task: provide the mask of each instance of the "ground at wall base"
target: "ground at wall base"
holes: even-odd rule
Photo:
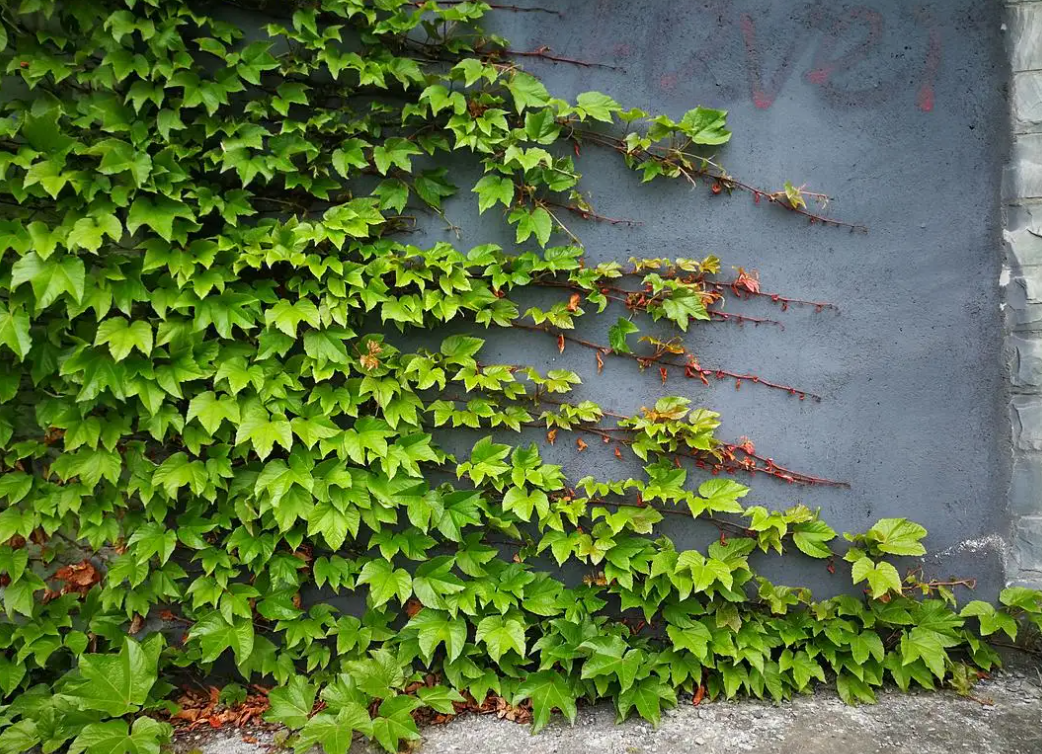
[[[528,727],[486,716],[464,716],[446,725],[424,728],[418,754],[727,754],[746,752],[762,754],[1042,754],[1042,663],[1019,661],[976,687],[973,700],[947,692],[902,693],[891,689],[880,694],[879,704],[849,707],[827,690],[780,705],[754,701],[704,703],[695,708],[687,697],[679,707],[666,713],[657,729],[635,718],[616,726],[612,709],[605,705],[582,709],[574,727],[559,719],[535,737]],[[250,731],[258,743],[245,743],[239,730],[185,733],[176,740],[176,754],[269,754],[272,734]],[[356,742],[351,754],[377,754],[381,749]]]

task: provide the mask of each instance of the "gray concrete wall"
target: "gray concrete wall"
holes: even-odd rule
[[[1003,4],[979,0],[764,3],[760,0],[707,0],[699,2],[564,0],[550,4],[565,15],[497,12],[491,25],[521,51],[547,46],[560,55],[619,65],[623,71],[524,61],[556,94],[567,97],[596,88],[623,102],[676,116],[698,104],[729,109],[734,138],[718,155],[735,176],[776,190],[787,180],[833,195],[832,214],[869,225],[869,235],[816,227],[777,209],[754,205],[750,196],[716,197],[678,182],[642,187],[616,156],[587,148],[577,162],[594,205],[601,214],[641,220],[636,229],[575,221],[592,260],[718,254],[726,264],[758,270],[765,290],[838,303],[840,314],[796,309],[783,313],[768,302],[737,302],[727,310],[783,319],[785,330],[716,324],[692,328],[685,342],[705,364],[752,372],[823,394],[822,403],[801,402],[747,383],[737,392],[729,382],[707,387],[675,377],[664,388],[654,374],[639,375],[635,365],[612,360],[598,377],[591,352],[570,346],[562,356],[543,335],[492,334],[488,359],[574,369],[586,375],[581,394],[617,411],[633,412],[664,394],[681,394],[724,414],[723,437],[752,437],[759,451],[799,470],[848,481],[851,488],[796,488],[758,477],[748,500],[779,508],[798,502],[819,508],[836,530],[862,531],[881,516],[908,516],[929,528],[927,574],[976,576],[986,596],[1004,583],[1003,560],[1011,524],[1006,502],[1011,476],[1009,393],[1003,367],[1001,176],[1009,145],[1008,64],[1003,42]],[[447,214],[464,231],[461,241],[438,230],[414,241],[445,239],[464,246],[509,238],[499,217],[476,217],[469,198],[449,204]],[[830,576],[821,562],[775,557],[765,572],[780,583],[808,583],[822,596],[850,587],[847,575]],[[580,455],[560,441],[549,452],[575,478],[588,474],[615,479],[635,470],[598,445]],[[666,530],[681,546],[704,546],[714,534],[689,522],[669,521]],[[585,337],[605,341],[611,315],[586,324]],[[1042,477],[1041,455],[1033,454],[1026,485]],[[1042,415],[1042,399],[1032,397],[1029,412]]]

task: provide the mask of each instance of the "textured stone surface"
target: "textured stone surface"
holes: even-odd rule
[[[1042,750],[1042,690],[1035,666],[1025,666],[978,685],[971,700],[947,692],[902,694],[892,691],[882,693],[878,705],[846,706],[832,693],[819,693],[779,705],[757,702],[715,702],[693,707],[687,699],[676,709],[666,712],[659,728],[633,719],[616,726],[614,711],[605,705],[581,709],[574,727],[557,720],[535,737],[524,726],[490,717],[470,716],[422,731],[424,739],[415,750],[420,754],[736,754],[741,751],[762,754],[1039,754]],[[272,735],[251,732],[258,743],[245,743],[236,731],[187,734],[176,743],[178,754],[199,750],[203,754],[264,754]],[[380,749],[356,743],[352,749],[355,754],[376,754]]]
[[[1018,132],[1038,131],[1042,126],[1042,71],[1031,71],[1013,75],[1012,98],[1011,102],[1014,130]]]
[[[1018,563],[1020,571],[1018,577],[1022,583],[1026,581],[1037,587],[1042,589],[1042,516],[1023,516],[1015,523],[1014,538],[1015,557]]]
[[[1005,289],[1006,302],[1005,300],[1007,325],[1012,331],[1032,332],[1042,330],[1042,304],[1030,302],[1027,295],[1027,291],[1024,279],[1020,276],[1011,278]]]
[[[1006,230],[1011,233],[1016,234],[1028,229],[1042,235],[1042,201],[1034,201],[1006,207]]]
[[[1011,373],[1011,380],[1013,385],[1019,388],[1037,388],[1042,385],[1042,335],[1033,334],[1031,335],[1014,335],[1010,337],[1008,342],[1013,350],[1013,361]]]
[[[1006,230],[1005,237],[1007,244],[1009,264],[1016,270],[1034,266],[1042,266],[1042,229],[1042,222],[1036,225],[1028,224],[1017,230]],[[1034,217],[1028,212],[1021,212],[1021,217],[1028,223],[1033,223]],[[1026,210],[1030,208],[1021,207],[1016,209]]]
[[[1020,278],[1025,291],[1028,303],[1037,303],[1042,301],[1042,267],[1034,266],[1023,269]]]
[[[1026,451],[1042,451],[1042,397],[1035,395],[1016,395],[1011,402],[1014,446],[1019,450]]]
[[[1019,516],[1042,515],[1042,453],[1022,453],[1015,459],[1009,495],[1011,514]]]
[[[1042,69],[1042,3],[1020,3],[1011,7],[1008,17],[1007,24],[1011,48],[1011,69],[1016,72]]]
[[[1042,133],[1016,135],[1014,138],[1009,163],[1005,171],[1004,190],[1006,197],[1012,201],[1027,199],[1042,198]]]

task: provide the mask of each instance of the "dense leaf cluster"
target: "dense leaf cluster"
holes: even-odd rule
[[[298,745],[344,754],[357,732],[392,750],[418,735],[413,713],[425,707],[449,714],[464,695],[531,703],[536,729],[557,709],[572,719],[579,699],[612,698],[619,712],[656,721],[679,691],[784,698],[832,679],[845,699],[869,701],[879,684],[962,685],[997,659],[983,637],[1042,620],[1042,596],[1023,589],[1006,590],[1000,607],[974,601],[957,613],[946,591],[904,580],[886,557],[923,555],[924,529],[902,519],[886,519],[857,537],[845,557],[867,595],[814,602],[808,590],[776,585],[754,572],[748,559],[756,549],[832,559],[835,531],[804,506],[776,511],[744,502],[750,489],[723,476],[695,479],[695,465],[732,472],[740,461],[715,435],[719,416],[673,397],[611,425],[601,406],[567,400],[580,375],[482,361],[480,337],[434,335],[415,352],[396,348],[394,335],[455,322],[560,332],[609,305],[608,285],[630,275],[646,293],[639,313],[686,330],[720,299],[716,258],[586,266],[577,237],[561,220],[588,212],[567,143],[585,129],[620,129],[625,161],[644,177],[700,178],[707,168],[691,151],[728,141],[724,112],[696,107],[678,120],[625,109],[603,93],[581,93],[573,103],[554,98],[536,78],[506,61],[504,43],[473,25],[490,6],[481,4],[359,0],[259,4],[257,28],[242,29],[231,6],[175,0],[20,0],[0,10],[0,63],[4,70],[0,147],[0,574],[5,618],[0,624],[0,751],[154,752],[169,735],[172,683],[183,673],[231,672],[271,686],[269,718],[299,732]],[[419,248],[400,240],[408,207],[441,215],[443,201],[459,190],[443,158],[454,152],[470,156],[484,174],[468,191],[515,229],[517,247]],[[614,438],[646,463],[640,479],[570,481],[532,445],[504,443],[503,432],[533,427]],[[678,550],[654,529],[667,513],[715,522],[724,533],[704,551]],[[438,427],[484,430],[467,458],[455,459],[435,442]],[[560,303],[521,310],[514,292],[532,286],[568,288]],[[620,317],[608,332],[610,352],[633,354],[639,326]],[[357,616],[315,597],[316,588],[365,600]],[[532,564],[536,559],[578,566],[586,577],[572,583]]]

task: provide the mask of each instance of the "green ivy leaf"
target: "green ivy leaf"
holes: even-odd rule
[[[145,561],[158,554],[161,565],[166,563],[172,555],[177,543],[176,532],[172,529],[168,529],[158,522],[150,522],[141,526],[135,530],[128,542],[128,546],[134,547],[134,552],[141,560]],[[176,460],[173,466],[182,468],[192,465],[187,463],[187,456],[182,453],[172,457]],[[167,467],[170,459],[162,465]],[[158,476],[163,467],[156,471]],[[196,464],[203,465],[196,460]]]
[[[82,248],[92,253],[97,252],[101,246],[106,235],[116,242],[123,234],[123,228],[118,219],[112,213],[106,213],[96,217],[87,217],[76,221],[66,240],[69,249]]]
[[[874,631],[866,630],[852,636],[849,643],[852,657],[857,665],[864,665],[871,656],[881,663],[884,658],[885,650],[881,639]]]
[[[229,622],[218,610],[207,614],[192,627],[189,633],[190,638],[198,641],[202,650],[202,662],[213,662],[228,649],[232,650],[237,663],[242,664],[248,660],[254,648],[254,629],[252,620],[239,618]]]
[[[779,660],[779,667],[782,672],[791,672],[793,680],[796,685],[797,690],[802,691],[807,688],[811,680],[816,678],[821,682],[825,682],[825,673],[818,661],[810,656],[806,651],[802,649],[795,651],[786,648],[781,654]]]
[[[1001,630],[1014,642],[1018,632],[1017,620],[1007,613],[998,611],[992,604],[979,600],[972,600],[964,606],[959,615],[965,617],[977,617],[979,622],[981,636],[989,636]]]
[[[662,302],[662,308],[668,318],[675,323],[682,331],[686,332],[691,319],[703,321],[708,321],[710,316],[702,299],[699,295],[687,289],[680,289],[672,292],[670,296]]]
[[[620,693],[617,700],[618,716],[620,721],[625,719],[631,709],[636,708],[640,716],[657,726],[661,718],[661,709],[663,704],[671,707],[677,705],[675,691],[655,675],[641,679],[625,691]]]
[[[269,709],[264,715],[264,719],[270,722],[280,723],[294,730],[302,728],[307,724],[313,708],[317,694],[317,688],[309,683],[303,675],[293,675],[286,684],[272,690],[268,695]]]
[[[404,695],[400,695],[384,700],[379,707],[377,716],[372,721],[373,737],[384,749],[392,754],[398,751],[401,741],[419,740],[420,736],[417,726],[411,715],[412,711],[421,706],[422,702],[414,697]]]
[[[260,459],[268,458],[276,442],[288,451],[292,448],[292,431],[290,423],[284,416],[272,416],[261,405],[253,404],[243,411],[241,421],[238,427],[235,440],[236,445],[249,441]]]
[[[134,720],[132,727],[125,720],[114,720],[101,723],[93,723],[86,725],[69,747],[69,754],[79,754],[83,752],[90,754],[159,754],[161,744],[168,743],[172,736],[173,728],[167,723],[160,722],[149,717],[141,717]]]
[[[138,711],[145,703],[149,693],[157,679],[157,657],[130,638],[126,638],[119,654],[88,654],[80,657],[78,669],[82,679],[67,692],[77,705],[85,709],[98,710],[112,716],[120,716]]]
[[[225,420],[236,426],[240,420],[240,411],[238,403],[229,396],[218,397],[213,391],[205,391],[194,396],[189,404],[186,421],[197,419],[206,431],[211,434],[215,433]]]
[[[304,725],[294,746],[296,752],[305,752],[317,745],[321,745],[326,754],[346,754],[350,748],[354,733],[359,732],[367,736],[373,736],[373,727],[367,710],[360,704],[349,702],[334,712],[320,712],[309,719]]]
[[[14,353],[21,363],[32,347],[32,339],[30,335],[30,321],[28,315],[17,309],[9,309],[0,302],[0,344],[4,345]]]
[[[717,145],[725,143],[730,140],[731,132],[725,128],[727,111],[698,107],[685,113],[679,124],[679,130],[690,138],[695,144],[712,145]]]
[[[77,257],[69,255],[43,260],[33,251],[16,261],[12,268],[11,290],[13,290],[25,282],[30,282],[36,301],[36,311],[47,307],[63,294],[67,293],[78,303],[83,299],[85,285],[85,269],[83,261]]]
[[[447,612],[429,608],[425,608],[415,615],[407,624],[406,629],[416,629],[420,648],[424,655],[430,659],[438,645],[444,644],[449,662],[453,662],[462,654],[467,638],[467,622],[461,618],[452,618]]]
[[[461,579],[451,573],[454,562],[453,556],[442,556],[431,559],[418,567],[413,577],[412,584],[413,591],[422,604],[437,609],[445,609],[447,605],[444,598],[448,595],[457,594],[463,591],[465,586]]]
[[[487,210],[500,203],[509,208],[513,201],[515,193],[515,187],[512,181],[507,177],[491,174],[487,174],[480,179],[471,190],[474,193],[478,194],[479,204],[479,213],[483,213]]]
[[[152,329],[148,322],[137,320],[132,323],[121,317],[115,317],[104,321],[99,324],[94,345],[107,345],[115,361],[123,361],[134,348],[146,356],[150,355],[153,345],[153,336]]]
[[[925,547],[918,541],[926,536],[927,532],[925,528],[920,525],[902,518],[888,518],[879,520],[868,532],[867,537],[874,542],[881,552],[901,556],[920,556],[926,553]]]
[[[546,516],[550,510],[550,504],[546,493],[538,489],[527,491],[521,487],[510,487],[503,498],[503,510],[514,512],[523,521],[530,521],[534,511],[540,517]]]
[[[873,599],[877,599],[889,592],[901,593],[901,578],[895,567],[891,564],[885,562],[875,563],[868,557],[862,557],[853,564],[852,571],[853,584],[857,584],[867,579]]]
[[[521,113],[528,107],[542,107],[549,101],[549,93],[543,84],[532,75],[520,71],[516,71],[506,85],[512,97],[517,112]]]
[[[424,705],[442,714],[456,714],[454,703],[464,703],[467,699],[455,690],[441,685],[428,687],[422,687],[417,690],[417,694]]]
[[[609,344],[613,351],[620,353],[632,353],[632,350],[626,340],[628,335],[640,332],[640,328],[631,321],[620,316],[615,324],[609,330]]]
[[[500,615],[486,616],[478,623],[475,638],[475,643],[484,643],[488,647],[489,655],[494,662],[498,662],[506,652],[512,650],[522,657],[526,655],[525,634],[525,627],[521,622],[513,618],[505,618]]]
[[[749,493],[749,488],[731,480],[716,478],[702,483],[699,487],[699,494],[705,502],[703,504],[706,509],[716,513],[741,513],[743,509],[738,500],[745,497]]]
[[[599,121],[609,123],[613,123],[613,113],[622,111],[622,107],[612,98],[600,92],[585,92],[579,94],[576,99],[577,105],[581,115]]]
[[[397,596],[400,603],[404,604],[411,594],[413,587],[412,577],[403,569],[395,569],[391,563],[383,560],[372,560],[364,565],[358,579],[358,584],[370,584],[370,595],[375,608],[387,603],[393,597]]]
[[[604,637],[590,640],[580,645],[580,649],[587,649],[593,652],[583,664],[581,674],[582,679],[594,678],[607,675],[613,675],[618,679],[621,691],[625,692],[632,686],[644,660],[643,652],[632,649],[628,650],[625,642],[617,637]]]
[[[0,689],[5,697],[10,695],[19,687],[26,675],[27,671],[24,664],[13,661],[3,656],[0,660]]]
[[[875,703],[876,699],[875,695],[871,688],[865,681],[850,673],[840,672],[836,679],[836,687],[841,699],[848,704],[856,704],[860,702],[871,704]]]
[[[795,524],[791,527],[793,532],[793,540],[799,550],[810,557],[821,558],[828,558],[833,554],[827,543],[836,537],[835,531],[821,520]]]
[[[533,714],[533,733],[537,733],[547,725],[554,709],[559,709],[572,724],[577,716],[576,695],[566,677],[553,670],[543,670],[529,675],[518,687],[513,700],[515,704],[527,699],[531,699]]]
[[[541,246],[545,247],[552,233],[553,223],[550,213],[544,207],[538,207],[531,211],[521,208],[513,209],[508,217],[508,221],[516,224],[516,243],[522,243],[527,240],[530,236],[534,235]]]
[[[390,137],[382,144],[373,149],[373,159],[379,173],[385,176],[391,167],[395,166],[406,172],[412,172],[411,157],[420,154],[421,150],[414,144],[408,140],[397,137]]]
[[[169,242],[173,240],[174,233],[173,228],[175,220],[179,218],[195,223],[195,215],[187,204],[162,196],[152,198],[144,196],[138,196],[131,205],[126,223],[127,232],[134,233],[142,226],[147,226],[157,233],[160,237]]]

